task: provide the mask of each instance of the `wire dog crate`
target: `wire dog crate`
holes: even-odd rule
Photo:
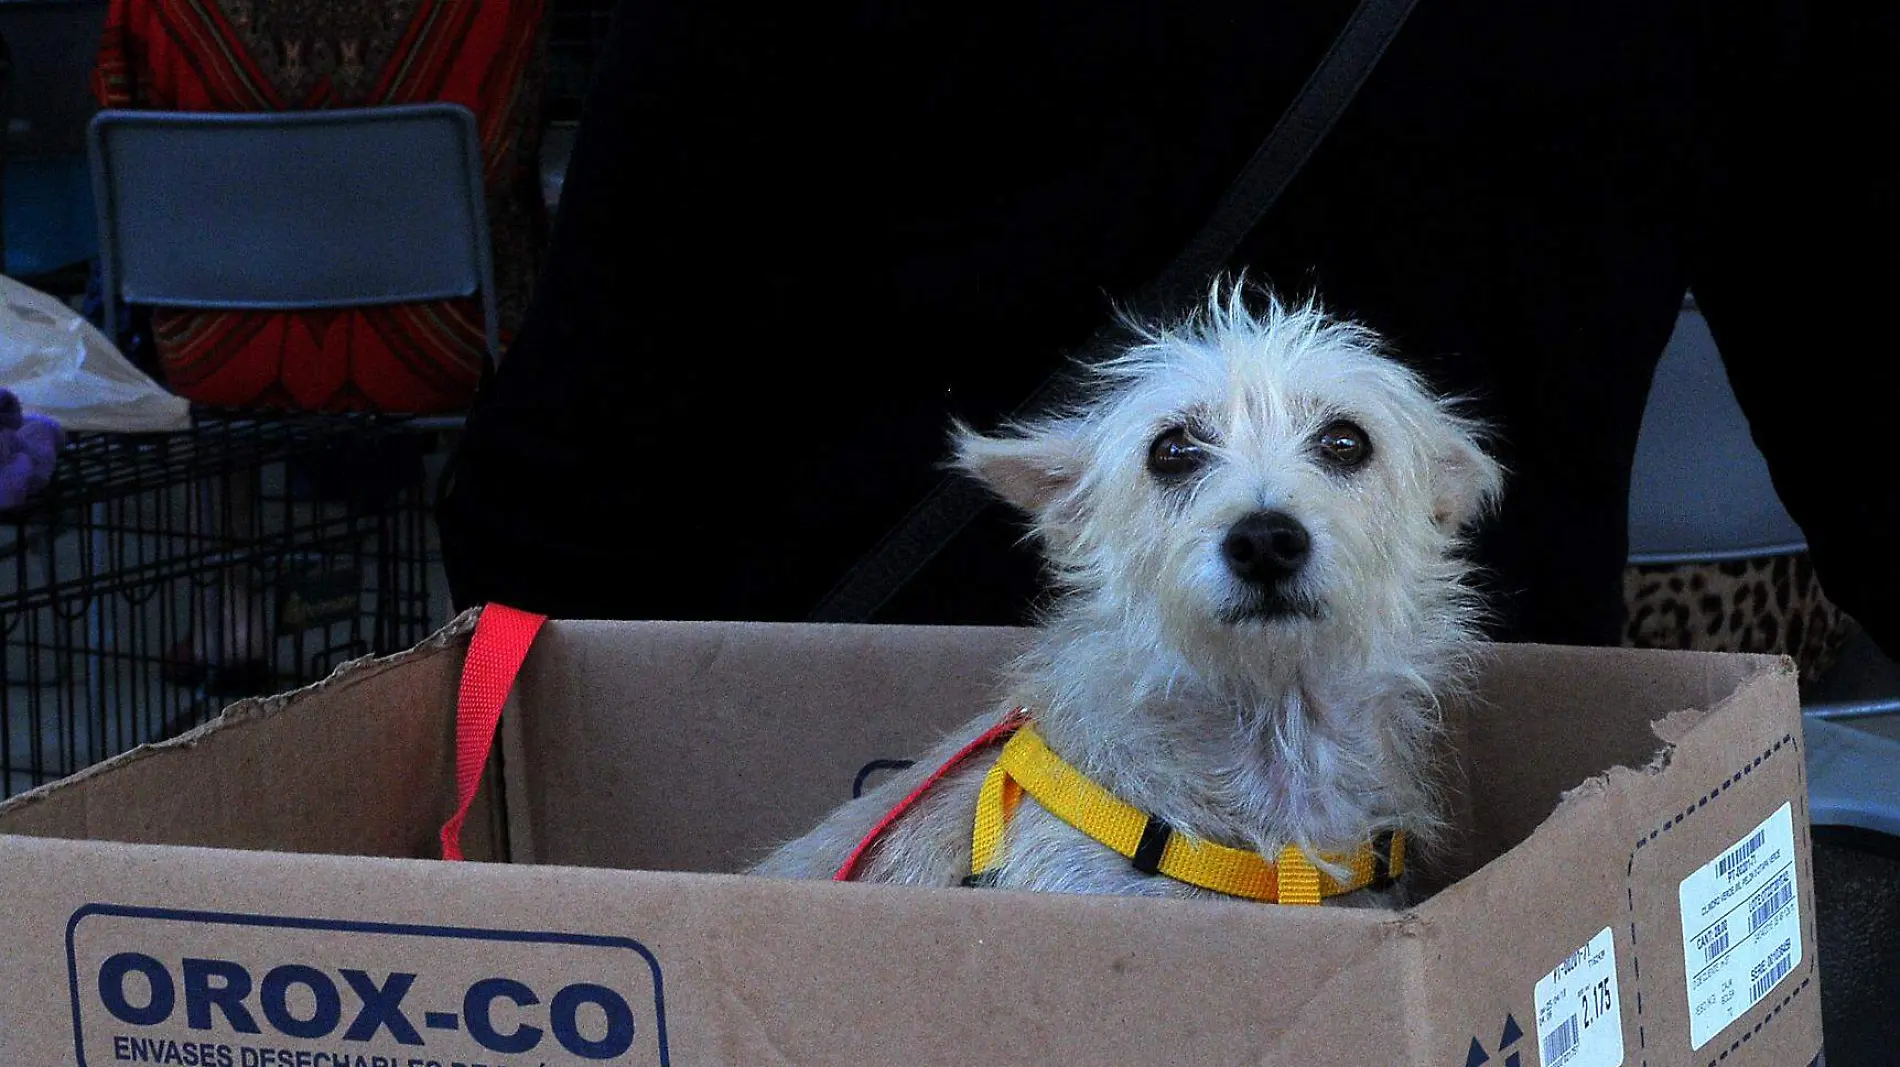
[[[52,484],[27,507],[0,515],[0,769],[0,797],[40,785],[142,744],[166,738],[208,720],[233,698],[283,691],[319,679],[348,659],[403,650],[422,640],[433,627],[425,460],[435,436],[395,420],[370,416],[209,417],[181,435],[84,435],[70,443]]]

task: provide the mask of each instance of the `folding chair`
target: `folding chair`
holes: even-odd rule
[[[479,138],[473,114],[460,104],[428,103],[374,108],[254,113],[226,113],[105,110],[93,118],[89,134],[108,335],[117,337],[117,302],[173,308],[280,311],[346,308],[480,296],[490,363],[500,360],[500,342]]]

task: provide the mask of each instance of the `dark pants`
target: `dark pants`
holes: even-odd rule
[[[583,120],[546,269],[523,331],[473,414],[444,511],[457,598],[587,617],[798,619],[937,479],[952,416],[986,426],[1008,410],[1185,241],[1305,76],[1349,7],[1345,2],[1164,4],[1039,2],[988,15],[961,5],[863,4],[813,10],[653,2],[624,4]],[[1691,286],[1710,321],[1785,503],[1806,531],[1829,594],[1895,651],[1893,605],[1900,596],[1900,438],[1885,428],[1896,390],[1882,309],[1900,218],[1878,147],[1900,129],[1895,6],[1626,1],[1557,5],[1422,4],[1360,98],[1235,264],[1291,294],[1315,290],[1332,309],[1374,325],[1442,389],[1468,394],[1503,433],[1507,501],[1478,548],[1498,595],[1500,638],[1610,644],[1618,640],[1630,465],[1651,372]],[[996,509],[921,574],[884,621],[1020,622],[1039,584],[1014,518]]]

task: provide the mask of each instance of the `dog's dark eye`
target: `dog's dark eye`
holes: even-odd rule
[[[1206,462],[1207,453],[1200,443],[1191,438],[1184,427],[1175,427],[1161,434],[1151,444],[1148,457],[1148,466],[1151,472],[1160,478],[1177,478],[1194,472]]]
[[[1317,439],[1317,444],[1323,459],[1343,470],[1350,470],[1362,466],[1371,455],[1371,442],[1363,429],[1354,423],[1346,420],[1339,420],[1331,423],[1322,430]]]

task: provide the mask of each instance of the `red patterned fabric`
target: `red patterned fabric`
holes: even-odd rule
[[[544,0],[112,0],[93,81],[93,92],[104,107],[196,111],[276,111],[443,101],[463,104],[475,112],[480,132],[504,307],[503,328],[507,332],[526,297],[507,295],[507,274],[531,276],[535,265],[522,262],[519,232],[538,232],[540,204],[534,179],[539,50]],[[323,411],[358,410],[431,413],[466,409],[480,376],[485,346],[479,301],[471,299],[342,311],[269,313],[154,310],[152,330],[168,386],[204,404]]]

